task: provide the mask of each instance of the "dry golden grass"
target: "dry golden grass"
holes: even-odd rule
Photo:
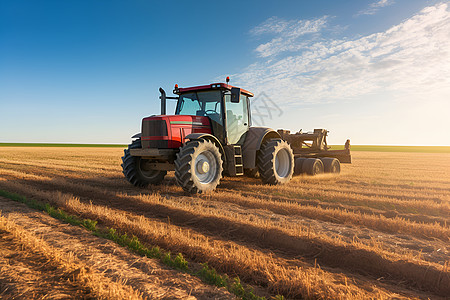
[[[141,295],[128,286],[122,283],[112,281],[101,274],[94,272],[82,263],[71,253],[64,253],[53,247],[33,234],[25,230],[16,224],[11,220],[0,215],[0,232],[2,231],[10,234],[14,239],[8,243],[9,248],[13,243],[19,244],[22,249],[17,249],[13,257],[23,255],[35,261],[40,259],[44,261],[39,267],[34,269],[35,273],[40,269],[39,271],[50,272],[53,280],[52,285],[57,286],[61,284],[70,285],[70,289],[64,289],[56,294],[49,290],[42,290],[42,278],[33,276],[35,274],[23,272],[15,274],[23,276],[15,276],[12,274],[17,272],[17,265],[11,265],[11,260],[0,268],[0,277],[14,277],[11,290],[5,289],[2,296],[13,299],[19,298],[40,298],[45,299],[50,298],[54,299],[73,298],[89,298],[93,297],[101,299],[142,299]]]
[[[265,286],[274,294],[279,293],[292,297],[319,298],[352,298],[431,297],[444,296],[450,294],[450,275],[448,270],[450,229],[448,225],[450,210],[450,154],[431,154],[356,152],[353,165],[344,165],[341,176],[297,177],[289,185],[272,187],[263,185],[257,180],[246,178],[225,178],[217,192],[201,196],[187,196],[174,183],[173,176],[169,175],[163,185],[146,189],[137,189],[126,182],[121,173],[120,164],[121,149],[65,148],[0,148],[0,188],[51,202],[71,212],[136,235],[149,243],[158,245],[172,251],[180,251],[188,257],[199,262],[207,261],[216,268],[231,275],[238,274],[245,281]]]

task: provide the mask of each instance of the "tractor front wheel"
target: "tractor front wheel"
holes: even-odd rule
[[[175,161],[175,175],[178,185],[182,187],[184,191],[191,193],[200,193],[214,190],[219,183],[222,176],[223,167],[223,163],[219,149],[213,142],[206,140],[195,140],[187,143],[181,148]]]
[[[123,164],[122,162],[123,173],[128,181],[135,186],[140,187],[145,187],[151,184],[159,184],[164,178],[167,173],[166,171],[154,170],[146,168],[146,160],[140,157],[132,156],[131,157],[129,149],[134,149],[141,148],[141,140],[137,139],[130,144],[127,149],[124,150],[124,155],[122,158]]]
[[[294,157],[293,152],[290,146],[286,141],[279,139],[272,139],[262,145],[257,157],[257,163],[258,171],[262,180],[264,183],[273,185],[286,183],[291,180],[294,170]]]

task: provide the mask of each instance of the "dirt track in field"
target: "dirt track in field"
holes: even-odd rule
[[[173,175],[169,174],[162,185],[145,189],[134,188],[125,181],[120,171],[120,152],[116,149],[32,149],[0,148],[0,188],[53,203],[69,211],[94,219],[107,226],[119,226],[151,244],[155,244],[174,252],[181,252],[194,261],[203,262],[207,261],[217,269],[230,275],[236,274],[249,283],[259,285],[272,294],[280,293],[290,297],[317,298],[400,297],[438,298],[450,294],[450,276],[448,271],[450,230],[448,224],[450,213],[450,154],[367,153],[354,152],[354,165],[344,165],[341,176],[297,177],[289,185],[278,187],[263,186],[256,178],[225,178],[216,192],[200,196],[186,195],[175,185]],[[74,196],[77,201],[70,203],[57,199],[53,191],[58,191],[67,199]],[[142,224],[153,230],[151,234],[138,228]],[[179,232],[185,240],[175,239],[175,232]],[[106,213],[99,210],[106,207],[112,210]],[[314,287],[318,292],[307,291]],[[246,254],[248,259],[240,262]]]
[[[142,293],[143,298],[184,299],[235,299],[228,292],[202,283],[198,278],[170,269],[157,260],[136,256],[113,242],[94,236],[82,228],[62,223],[44,213],[35,211],[22,204],[0,197],[0,210],[2,215],[8,217],[15,223],[41,238],[52,246],[68,253],[71,252],[88,267],[101,273],[117,282],[125,282],[136,290]],[[90,292],[64,278],[52,276],[53,267],[43,258],[33,253],[28,252],[17,245],[12,237],[5,232],[0,232],[0,260],[1,264],[0,273],[0,295],[2,299],[33,298],[51,299],[84,298],[93,298]]]

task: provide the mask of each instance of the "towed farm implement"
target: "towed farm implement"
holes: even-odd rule
[[[176,84],[173,92],[177,97],[168,97],[161,87],[161,114],[143,118],[141,132],[133,136],[134,140],[124,151],[122,167],[125,176],[129,182],[136,186],[143,187],[161,182],[168,171],[175,171],[176,182],[187,192],[198,193],[215,189],[223,175],[227,176],[258,175],[264,183],[273,185],[288,183],[294,174],[306,173],[312,176],[324,172],[333,173],[340,173],[340,163],[351,163],[350,144],[348,139],[343,150],[329,150],[326,139],[328,131],[324,129],[315,129],[313,133],[304,133],[300,132],[293,134],[286,130],[274,130],[270,128],[251,126],[250,99],[254,94],[243,89],[229,85],[229,77],[225,83],[216,83],[200,86],[180,88]],[[177,100],[175,115],[166,115],[166,99]]]

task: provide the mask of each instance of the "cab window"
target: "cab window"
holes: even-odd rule
[[[204,91],[202,92],[198,92],[188,93],[180,95],[179,104],[178,102],[176,113],[178,115],[208,116],[212,120],[216,122],[221,124],[223,123],[222,119],[221,108],[220,101],[221,103],[221,96],[220,91]]]
[[[227,94],[225,95],[226,119],[227,130],[228,142],[231,144],[236,144],[240,141],[242,136],[247,132],[249,126],[248,109],[248,97],[241,94],[240,101],[239,103],[231,103],[231,95]]]

